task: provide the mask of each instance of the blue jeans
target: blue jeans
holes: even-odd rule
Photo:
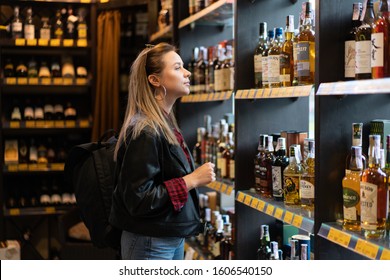
[[[184,257],[184,238],[178,237],[154,237],[123,231],[121,238],[121,255],[123,260],[182,260]]]

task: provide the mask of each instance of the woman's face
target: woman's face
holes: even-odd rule
[[[167,89],[167,94],[177,98],[181,97],[190,93],[190,79],[191,73],[184,68],[183,62],[180,56],[176,52],[172,51],[165,54],[162,59],[165,66],[161,74],[161,84]]]

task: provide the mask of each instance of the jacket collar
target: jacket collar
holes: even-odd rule
[[[191,173],[192,172],[194,168],[194,164],[192,158],[191,156],[191,167],[190,165],[185,154],[183,150],[180,146],[172,145],[170,145],[170,151],[187,173]],[[187,146],[186,149],[188,150]]]

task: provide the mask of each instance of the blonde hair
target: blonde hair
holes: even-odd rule
[[[152,74],[157,74],[161,73],[165,66],[162,59],[165,54],[173,51],[177,51],[175,47],[167,43],[159,43],[158,45],[144,49],[138,56],[131,66],[127,106],[124,121],[119,134],[118,141],[115,148],[114,159],[117,160],[118,151],[122,143],[126,143],[128,129],[131,127],[130,139],[136,139],[147,126],[158,135],[162,135],[167,139],[170,144],[179,145],[174,133],[172,130],[172,126],[178,130],[178,126],[174,114],[171,110],[168,116],[168,120],[162,109],[158,104],[154,94],[155,88],[148,82],[148,76]]]

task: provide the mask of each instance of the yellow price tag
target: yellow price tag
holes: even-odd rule
[[[18,170],[21,171],[27,171],[28,169],[28,164],[26,163],[22,163],[24,164],[19,164],[18,166]]]
[[[64,122],[62,121],[54,121],[54,127],[59,128],[64,128]]]
[[[256,90],[254,89],[250,89],[252,90],[249,90],[248,98],[250,99],[254,99],[255,98]]]
[[[274,217],[279,220],[282,220],[282,216],[284,211],[282,208],[277,207],[275,212]]]
[[[63,78],[63,84],[66,85],[73,85],[73,79],[71,78]]]
[[[7,170],[11,172],[15,172],[18,171],[18,165],[14,164],[11,164],[7,166]]]
[[[60,39],[51,39],[50,42],[50,46],[55,47],[59,47],[60,45]]]
[[[226,100],[230,99],[233,93],[232,91],[228,91],[226,94],[225,99]]]
[[[270,204],[269,203],[266,210],[266,214],[271,215],[269,216],[273,216],[273,213],[275,209],[275,206]]]
[[[273,89],[271,94],[273,94],[269,97],[274,97],[275,98],[280,96],[280,88],[275,88]]]
[[[251,207],[257,209],[257,208],[259,201],[258,199],[254,198],[253,198],[250,205]]]
[[[14,85],[16,84],[16,78],[14,77],[8,77],[10,78],[6,78],[5,83],[5,84]]]
[[[245,198],[245,194],[241,192],[238,192],[236,200],[240,202],[243,202]]]
[[[51,78],[41,78],[41,84],[44,85],[51,85]]]
[[[28,78],[28,84],[33,85],[37,85],[39,82],[38,78]]]
[[[257,206],[257,210],[262,211],[260,212],[264,212],[265,204],[265,202],[261,200],[259,200],[259,202]]]
[[[27,85],[28,81],[28,79],[24,77],[20,77],[19,79],[18,77],[17,83],[20,85]]]
[[[287,97],[291,97],[293,96],[294,88],[295,87],[289,87],[285,88],[285,96]]]
[[[43,163],[38,163],[37,166],[37,170],[43,171],[47,170],[47,164]]]
[[[228,186],[224,183],[222,183],[221,186],[221,190],[219,190],[223,193],[225,193],[227,189]]]
[[[15,216],[20,215],[20,209],[18,208],[11,208],[9,212],[11,216]]]
[[[256,93],[255,98],[258,99],[262,98],[263,96],[264,89],[258,89]]]
[[[74,43],[74,40],[72,39],[64,39],[63,42],[63,46],[66,47],[73,47]]]
[[[263,94],[262,98],[269,98],[271,93],[271,89],[267,88],[265,88],[263,92]]]
[[[233,186],[229,186],[226,192],[227,195],[230,195],[232,192],[234,188]]]
[[[41,46],[48,46],[49,44],[49,40],[47,39],[38,39],[38,45]]]
[[[63,171],[64,169],[64,165],[66,164],[62,163],[53,163],[50,165],[50,169],[56,171]]]
[[[220,191],[221,187],[221,185],[222,183],[218,181],[215,181],[214,184],[214,188],[216,191]]]
[[[381,253],[381,258],[379,259],[384,260],[390,260],[390,250],[388,249],[383,248],[382,255]]]
[[[19,39],[15,39],[15,46],[24,46],[26,41],[24,38],[17,38]]]
[[[45,127],[45,121],[41,120],[37,121],[36,120],[35,125],[36,127],[43,128]]]
[[[292,225],[298,228],[300,228],[302,224],[303,218],[302,216],[296,215],[295,215],[293,220]]]
[[[77,46],[80,47],[87,47],[87,40],[85,39],[78,39],[77,42]]]
[[[293,213],[289,211],[286,211],[285,214],[284,219],[283,221],[289,224],[293,223],[292,222],[293,217]]]
[[[246,99],[249,93],[249,90],[244,90],[242,96],[243,99]]]
[[[75,128],[76,126],[76,121],[72,120],[66,120],[65,122],[65,126],[68,128]]]
[[[242,90],[238,90],[235,96],[235,99],[241,99],[243,91]]]
[[[85,78],[76,78],[76,84],[79,85],[86,85],[87,83],[87,79]]]
[[[53,84],[56,85],[62,85],[63,83],[63,78],[58,77],[54,77],[53,80]]]
[[[328,239],[342,246],[347,247],[348,247],[349,244],[352,236],[344,232],[337,230],[333,228],[330,228],[328,235]]]
[[[26,40],[27,46],[36,46],[37,44],[37,39],[28,39]]]
[[[38,165],[36,164],[29,164],[28,167],[29,171],[37,171],[38,169]]]
[[[26,128],[35,128],[35,121],[26,121],[25,124]]]
[[[20,128],[20,121],[10,121],[10,128]]]
[[[250,195],[248,195],[245,197],[244,204],[245,204],[249,206],[250,206],[250,205],[252,198]]]
[[[79,126],[82,128],[88,128],[90,125],[89,120],[80,120],[79,122]]]
[[[363,255],[368,257],[372,259],[375,259],[377,255],[379,248],[380,247],[374,244],[373,244],[361,239],[358,239],[355,249],[355,250]]]
[[[56,211],[57,210],[53,207],[46,207],[45,210],[46,213],[49,214],[54,214]]]
[[[45,121],[45,127],[52,128],[54,127],[54,121]]]

